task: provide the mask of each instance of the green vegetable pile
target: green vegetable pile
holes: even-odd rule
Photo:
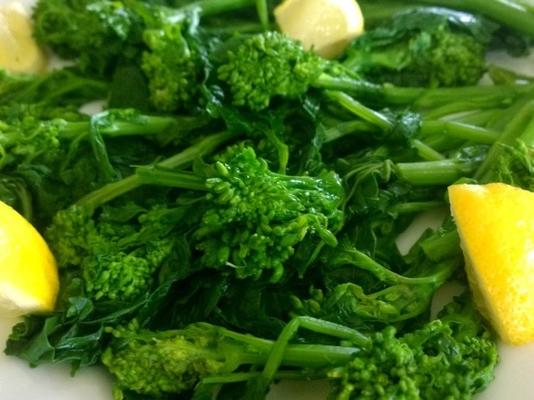
[[[73,64],[40,76],[15,75],[0,70],[0,199],[16,208],[44,234],[60,266],[61,290],[56,309],[51,315],[29,315],[12,330],[5,351],[34,365],[69,362],[74,370],[95,364],[104,365],[115,379],[114,399],[263,399],[277,380],[329,380],[332,399],[469,399],[491,384],[498,358],[494,335],[476,311],[466,281],[458,235],[450,216],[435,230],[427,229],[407,254],[400,254],[395,241],[421,212],[447,214],[446,187],[457,182],[485,183],[499,181],[534,190],[534,79],[487,63],[487,52],[505,47],[515,55],[525,54],[534,35],[534,11],[520,0],[361,1],[368,28],[337,60],[324,60],[277,30],[271,14],[276,0],[39,0],[32,13],[36,40]],[[435,316],[430,311],[436,291],[452,280],[466,289]],[[81,106],[100,100],[104,110],[89,116]],[[485,73],[487,84],[477,85]]]

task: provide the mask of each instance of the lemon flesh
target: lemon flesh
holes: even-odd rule
[[[31,312],[51,312],[54,308],[59,286],[57,269],[55,260],[45,241],[33,226],[12,208],[0,201],[0,313],[8,315],[18,315]]]
[[[523,344],[534,340],[534,193],[500,183],[484,185],[452,185],[448,190],[452,213],[457,225],[466,259],[466,271],[478,305],[483,314],[488,318],[503,341],[512,344]]]
[[[32,34],[32,26],[29,14],[21,4],[17,2],[12,2],[5,5],[0,5],[0,68],[15,73],[37,73],[42,71],[46,68],[47,62],[45,54],[38,46],[34,40]]]
[[[363,15],[357,2],[353,0],[285,0],[282,4],[275,8],[274,13],[276,21],[282,32],[292,38],[301,42],[305,48],[314,50],[317,54],[326,58],[332,58],[340,55],[351,41],[363,32],[364,28]]]

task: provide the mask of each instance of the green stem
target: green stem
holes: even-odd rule
[[[450,137],[456,138],[471,142],[483,144],[492,144],[500,137],[498,132],[480,127],[459,122],[439,120],[434,121],[423,121],[420,132],[421,136],[425,137],[428,135],[446,135]]]
[[[509,124],[516,115],[530,102],[534,100],[534,95],[530,93],[519,97],[513,101],[511,105],[504,109],[501,109],[501,113],[495,113],[485,126],[495,131],[501,132],[506,129]]]
[[[321,368],[338,365],[342,365],[350,360],[360,349],[353,347],[312,344],[295,344],[288,345],[284,353],[281,365],[286,366],[306,368]],[[252,363],[265,365],[273,350],[274,342],[270,340],[255,337],[248,334],[242,334],[221,328],[221,335],[238,343],[241,348],[244,345],[250,349],[242,354],[235,354],[240,361],[247,359]],[[341,334],[336,334],[335,337],[347,337],[347,335],[356,338],[354,333],[347,333],[347,329],[353,332],[358,332],[343,326],[339,326],[344,330]],[[330,322],[319,320],[319,321],[331,324]]]
[[[443,280],[443,273],[447,273],[449,271],[442,271],[436,267],[436,273],[430,276],[418,277],[409,277],[398,274],[380,264],[370,257],[363,253],[353,248],[354,249],[346,250],[340,255],[341,259],[345,259],[348,264],[353,265],[372,274],[381,281],[388,284],[402,284],[415,285],[440,284]]]
[[[379,101],[383,99],[384,95],[383,90],[383,86],[359,79],[351,79],[347,78],[333,77],[323,73],[319,77],[314,84],[315,87],[331,90],[337,90],[349,93],[359,98],[371,99]]]
[[[532,24],[532,19],[534,14],[532,6],[526,6],[524,2],[511,0],[415,0],[393,1],[388,0],[384,1],[370,1],[362,0],[361,5],[366,23],[375,24],[382,23],[396,13],[420,6],[424,5],[429,6],[439,6],[471,12],[489,17],[502,24],[516,31],[520,31],[534,37],[534,24]]]
[[[401,203],[396,205],[392,207],[388,210],[389,213],[402,215],[407,214],[413,214],[422,212],[436,209],[444,206],[446,202],[440,201],[425,201],[423,202],[411,202]]]
[[[366,347],[371,344],[371,340],[359,332],[345,326],[326,321],[304,316],[300,316],[292,319],[284,328],[275,342],[269,356],[262,373],[262,380],[265,385],[270,384],[275,376],[276,372],[282,363],[286,354],[289,356],[289,342],[295,335],[300,328],[350,341],[350,342],[359,346]]]
[[[488,74],[495,85],[508,84],[534,82],[534,77],[518,73],[518,72],[499,66],[495,65],[490,65],[488,68]]]
[[[269,29],[269,13],[268,9],[267,0],[256,0],[256,8],[259,20],[264,29],[265,30]]]
[[[523,143],[529,147],[534,147],[534,120],[530,122],[530,123],[525,130],[520,136],[518,139],[523,142]]]
[[[357,136],[360,134],[365,134],[373,132],[376,132],[376,127],[364,121],[356,120],[354,121],[340,122],[331,127],[324,129],[319,135],[319,140],[321,144],[326,144],[341,138],[345,136],[351,135]]]
[[[152,166],[137,167],[135,173],[140,179],[141,184],[146,185],[154,185],[193,190],[206,191],[207,189],[205,184],[205,180],[190,172],[180,171],[174,171],[166,170]]]
[[[462,105],[463,109],[454,110],[454,112],[476,109],[483,109],[494,108],[508,104],[521,95],[531,93],[534,88],[534,84],[520,85],[512,85],[490,86],[472,86],[448,88],[437,88],[422,90],[419,96],[414,99],[414,106],[419,109],[427,109],[431,110],[451,103],[460,101]],[[391,87],[391,92],[402,91],[404,88]],[[468,103],[471,107],[465,108]],[[449,109],[449,114],[453,111]]]
[[[277,151],[278,159],[278,173],[282,174],[286,174],[287,165],[289,161],[289,148],[287,144],[283,142],[273,130],[270,129],[265,132],[266,137],[273,145]]]
[[[372,124],[385,131],[392,129],[393,125],[388,118],[384,116],[384,115],[365,106],[350,96],[340,91],[326,91],[325,94],[330,100],[334,101],[348,111],[363,120]]]
[[[178,9],[181,12],[189,10],[199,10],[201,15],[205,17],[209,16],[218,15],[222,13],[238,10],[243,8],[252,7],[255,5],[255,0],[198,0]]]
[[[105,137],[112,138],[130,136],[148,136],[160,134],[171,128],[180,131],[189,131],[206,125],[206,119],[202,118],[186,116],[169,117],[165,116],[152,116],[144,115],[139,117],[137,122],[117,120],[107,125],[98,126],[100,131]],[[65,140],[73,140],[81,136],[86,136],[90,128],[90,122],[86,121],[76,121],[74,122],[67,122],[60,133],[61,138]],[[105,115],[102,113],[92,117],[98,119],[100,115]]]
[[[162,161],[157,164],[158,167],[170,169],[175,168],[183,168],[201,156],[212,152],[222,144],[235,137],[237,135],[232,132],[223,132],[217,134],[211,135],[205,138],[196,144],[169,158]],[[137,188],[143,185],[141,178],[135,174],[121,180],[106,185],[90,193],[79,200],[77,205],[93,210],[99,206],[108,202]]]
[[[438,161],[446,158],[442,154],[435,150],[431,147],[419,140],[416,139],[411,142],[412,147],[416,150],[418,154],[423,160],[428,161]]]
[[[420,242],[420,246],[427,257],[432,261],[436,262],[458,256],[461,252],[459,235],[456,229],[451,229],[443,233],[433,235]]]
[[[448,185],[453,183],[463,177],[470,176],[476,170],[478,163],[474,161],[464,161],[452,159],[446,159],[438,161],[430,161],[407,163],[398,163],[395,165],[398,174],[401,179],[414,185]]]
[[[287,347],[283,357],[282,364],[284,366],[289,366],[305,368],[322,368],[345,364],[353,358],[355,353],[357,353],[361,349],[353,347],[322,345],[293,344]]]
[[[475,174],[474,178],[483,183],[491,182],[493,178],[493,170],[499,159],[503,153],[503,145],[513,145],[515,141],[525,130],[530,125],[534,124],[534,100],[527,103],[514,117],[510,122],[497,141],[493,145],[484,161]]]
[[[486,110],[477,110],[465,113],[465,112],[456,115],[452,115],[448,116],[450,120],[461,123],[474,126],[480,127],[487,126],[490,120],[496,115],[502,114],[507,111],[504,109],[488,109]]]
[[[213,375],[202,379],[201,384],[222,384],[244,382],[252,380],[261,377],[261,372],[238,372],[234,373],[217,375]],[[324,373],[316,373],[308,371],[277,371],[275,375],[275,380],[311,380],[324,378]]]
[[[359,101],[381,104],[387,103],[391,105],[411,105],[420,110],[430,110],[466,99],[471,106],[469,109],[484,109],[500,107],[504,104],[508,104],[521,95],[532,93],[534,89],[534,84],[519,84],[495,86],[470,86],[450,88],[430,88],[399,87],[389,84],[375,84],[362,79],[354,79],[342,77],[333,77],[323,73],[319,77],[314,84],[315,87],[331,90],[341,91],[353,96]]]
[[[93,115],[90,120],[89,139],[97,165],[103,179],[107,182],[117,180],[118,174],[113,167],[109,158],[106,145],[100,128],[101,128],[98,115]]]
[[[406,11],[411,8],[419,6],[415,0],[409,4],[405,1],[395,1],[359,0],[358,3],[363,13],[366,29],[383,23],[388,20],[397,13]]]
[[[466,100],[460,101],[455,101],[430,109],[424,111],[424,117],[427,119],[438,119],[449,116],[455,114],[461,113],[478,111],[482,108],[484,109],[489,107],[483,107],[479,102]]]
[[[417,0],[422,3],[432,5],[436,5],[456,9],[478,13],[489,17],[513,30],[522,32],[530,36],[534,36],[534,14],[530,12],[519,2],[511,0]]]

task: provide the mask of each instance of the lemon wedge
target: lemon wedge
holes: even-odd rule
[[[37,73],[43,71],[46,67],[47,59],[44,53],[38,46],[34,40],[32,34],[32,26],[29,14],[20,2],[12,2],[4,5],[0,5],[0,67],[8,71],[16,73]]]
[[[513,344],[523,344],[534,340],[534,193],[500,183],[484,185],[452,185],[448,190],[452,213],[457,226],[466,260],[466,271],[477,303],[482,313],[488,318],[503,341]]]
[[[314,50],[317,54],[326,58],[332,58],[341,54],[348,44],[364,31],[364,19],[358,3],[354,0],[286,0],[274,9],[274,13],[276,21],[282,32],[292,38],[301,42],[305,48]]]
[[[12,208],[0,201],[0,313],[7,315],[19,315],[32,312],[47,312],[53,310],[59,287],[56,263],[52,254],[43,238],[31,224]]]

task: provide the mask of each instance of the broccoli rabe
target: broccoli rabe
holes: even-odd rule
[[[38,107],[33,106],[17,107],[11,107],[2,112],[6,114],[4,119],[0,114],[0,169],[10,164],[30,163],[38,159],[46,163],[50,164],[60,156],[64,158],[70,146],[77,146],[80,141],[87,140],[91,143],[95,156],[101,168],[108,164],[107,154],[103,137],[112,138],[127,136],[141,136],[165,143],[180,139],[180,135],[205,124],[205,120],[201,121],[193,117],[151,116],[143,115],[133,109],[110,110],[90,116],[64,110],[63,118],[41,119],[41,114],[56,114],[51,110],[42,110]]]
[[[205,323],[192,324],[180,330],[155,332],[138,329],[135,321],[128,327],[113,330],[114,339],[111,345],[103,354],[102,361],[114,376],[118,391],[127,390],[142,394],[158,397],[166,394],[179,393],[192,389],[203,379],[215,375],[228,374],[243,366],[263,366],[269,358],[274,342],[235,332],[213,325]],[[284,366],[320,369],[344,364],[351,359],[352,354],[358,351],[358,347],[317,345],[297,345],[287,346],[280,364]],[[359,345],[367,344],[367,339],[356,331],[330,323],[309,318],[311,325],[324,328],[341,338],[349,338],[358,337]]]
[[[499,181],[523,188],[527,190],[534,191],[534,147],[519,140],[516,146],[506,146],[505,151],[501,158],[500,157],[495,179]]]
[[[435,320],[428,323],[419,329],[397,337],[395,328],[389,327],[373,336],[370,349],[363,349],[354,359],[344,366],[333,369],[327,374],[333,384],[332,398],[340,400],[389,398],[400,399],[469,399],[482,390],[493,380],[495,366],[498,359],[497,348],[488,331],[482,325],[471,304],[451,303]]]
[[[344,64],[347,68],[360,73],[368,79],[378,82],[389,82],[403,86],[460,86],[477,84],[486,69],[485,58],[486,48],[491,38],[491,31],[480,19],[469,14],[444,9],[428,8],[421,8],[396,15],[389,21],[380,26],[370,30],[355,40],[348,50]]]
[[[69,59],[76,59],[80,67],[85,70],[95,71],[101,74],[107,72],[112,62],[133,50],[129,49],[133,37],[139,34],[139,19],[122,1],[96,0],[50,0],[42,1],[37,2],[33,14],[34,34],[38,42],[51,47],[61,57]]]
[[[317,237],[329,245],[336,246],[337,240],[332,232],[340,228],[342,221],[341,203],[344,191],[336,173],[326,171],[316,177],[283,175],[269,171],[266,161],[257,157],[252,148],[238,145],[227,149],[206,172],[205,177],[154,169],[139,169],[138,173],[145,184],[156,184],[196,190],[207,190],[205,211],[200,225],[193,235],[197,240],[197,248],[202,251],[201,261],[206,267],[219,268],[231,267],[239,278],[251,277],[257,279],[268,269],[271,274],[271,281],[278,282],[285,272],[284,264],[293,254],[297,245],[308,237]]]
[[[199,17],[219,14],[237,9],[254,7],[256,0],[201,0],[176,8],[138,0],[125,0],[121,1],[99,0],[46,1],[42,0],[37,3],[33,16],[37,41],[50,46],[61,56],[70,59],[77,59],[78,65],[85,71],[90,71],[105,76],[111,75],[117,66],[127,63],[138,63],[145,74],[153,106],[160,111],[173,111],[177,109],[194,108],[208,68],[205,53],[199,40],[195,39]]]
[[[195,99],[199,94],[203,69],[200,51],[192,38],[188,38],[188,33],[181,24],[167,23],[158,29],[149,29],[144,32],[144,39],[149,49],[143,53],[141,66],[148,80],[151,99],[152,104],[159,110],[171,111],[178,109],[191,108],[196,105]]]
[[[52,249],[61,267],[66,268],[78,267],[84,280],[87,293],[90,298],[98,300],[131,301],[148,291],[155,280],[155,274],[165,263],[172,259],[174,239],[171,232],[185,213],[181,208],[174,209],[155,207],[149,210],[145,210],[132,204],[128,204],[120,208],[105,205],[96,219],[83,208],[74,206],[57,214],[47,232],[46,237],[52,245]]]
[[[108,85],[106,82],[90,77],[81,75],[78,69],[64,68],[37,75],[16,74],[10,73],[0,69],[0,105],[13,105],[28,104],[51,107],[66,106],[72,107],[77,105],[79,106],[92,101],[99,100],[106,96]]]
[[[301,44],[280,33],[274,32],[265,32],[239,38],[238,43],[228,50],[226,60],[221,62],[218,68],[218,76],[234,105],[243,106],[256,111],[264,109],[276,98],[296,99],[305,95],[312,88],[335,90],[347,94],[355,96],[357,100],[365,103],[386,105],[389,107],[403,105],[413,105],[417,109],[425,109],[448,105],[461,99],[467,99],[479,108],[481,102],[485,108],[495,107],[532,90],[529,85],[512,85],[495,87],[487,86],[474,86],[447,88],[401,87],[388,84],[374,83],[358,74],[339,62],[324,60],[310,51],[306,51]]]
[[[326,62],[311,52],[304,51],[302,45],[277,32],[267,32],[246,38],[236,49],[228,51],[228,62],[218,68],[218,77],[229,85],[233,103],[240,106],[246,105],[252,109],[259,110],[267,107],[272,97],[279,96],[294,98],[304,94],[312,83],[318,79],[325,67]]]
[[[176,238],[170,233],[175,229],[191,229],[182,219],[188,207],[156,207],[149,210],[134,206],[105,206],[108,201],[135,189],[143,184],[139,176],[135,174],[121,180],[110,183],[88,194],[71,206],[56,213],[47,230],[46,236],[61,267],[79,269],[84,279],[86,289],[93,300],[109,300],[130,301],[149,290],[155,278],[155,273],[173,257],[175,248],[173,244]],[[167,167],[184,167],[202,155],[210,152],[222,143],[235,135],[227,133],[220,133],[211,136],[158,164]],[[103,120],[109,122],[106,132],[119,135],[129,128],[142,132],[144,128],[150,130],[150,122],[145,126],[142,122],[147,122],[144,118],[127,121],[113,119],[114,114],[105,114]],[[165,129],[174,118],[153,120],[163,124],[153,124],[151,128]],[[173,276],[186,276],[189,271],[174,271]],[[188,212],[194,222],[195,212]],[[135,121],[142,123],[136,126]]]
[[[437,289],[444,284],[461,265],[461,259],[457,253],[437,262],[427,255],[415,260],[402,260],[399,256],[398,265],[392,266],[382,265],[369,256],[348,244],[347,240],[342,240],[336,249],[324,251],[321,257],[322,267],[326,290],[315,289],[310,291],[311,298],[304,300],[293,296],[294,312],[324,319],[358,328],[381,327],[412,319],[426,312]],[[345,277],[341,282],[337,281],[336,276]],[[402,274],[393,271],[396,270],[407,271]]]
[[[534,29],[531,23],[533,14],[533,10],[528,1],[520,0],[491,0],[482,2],[479,0],[404,0],[400,1],[396,0],[359,0],[366,22],[370,25],[378,22],[382,22],[393,14],[398,12],[411,10],[422,5],[435,6],[465,11],[490,18],[503,26],[530,36],[534,35]]]

